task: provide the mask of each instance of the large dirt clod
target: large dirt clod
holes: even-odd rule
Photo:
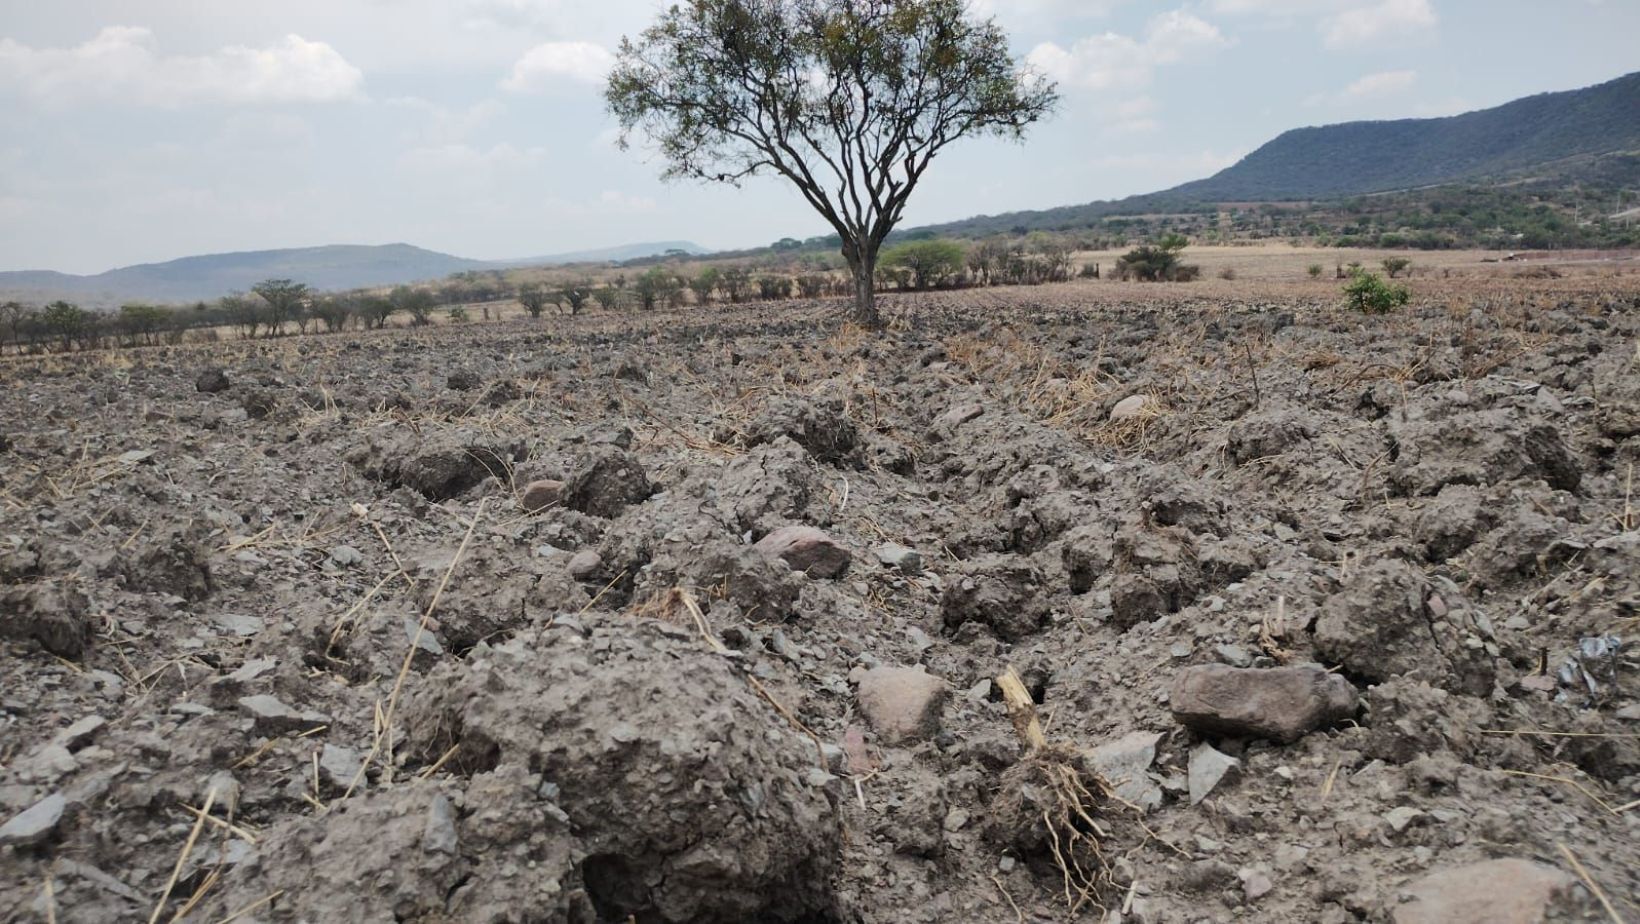
[[[654,490],[641,463],[631,454],[611,446],[600,446],[592,449],[579,463],[566,481],[562,495],[563,503],[570,508],[596,517],[611,518],[619,516],[627,507],[643,502]]]
[[[1359,571],[1341,591],[1328,599],[1314,632],[1316,652],[1326,661],[1342,665],[1349,674],[1375,683],[1399,676],[1422,678],[1444,688],[1473,695],[1487,695],[1493,687],[1498,652],[1487,620],[1451,589],[1440,590],[1414,568],[1403,562],[1386,559],[1374,563]]]
[[[816,758],[811,742],[793,728],[693,633],[651,621],[618,618],[590,621],[585,635],[571,629],[548,629],[521,635],[501,647],[476,649],[467,663],[440,666],[407,705],[411,743],[430,762],[454,748],[449,765],[481,779],[487,772],[527,773],[541,800],[561,807],[583,849],[582,878],[601,919],[671,922],[794,921],[823,912],[831,906],[830,877],[836,868],[840,833],[833,806],[811,778]]]

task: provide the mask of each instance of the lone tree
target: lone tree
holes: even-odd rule
[[[993,21],[970,17],[965,0],[689,0],[671,7],[635,41],[624,38],[606,89],[607,105],[620,122],[624,147],[637,130],[652,140],[668,163],[665,176],[737,184],[748,177],[772,172],[791,182],[841,237],[843,255],[853,276],[856,320],[871,327],[881,325],[873,294],[878,253],[933,158],[949,144],[970,134],[1022,138],[1027,127],[1050,113],[1058,99],[1054,84],[1024,70],[1009,54],[1006,34]]]

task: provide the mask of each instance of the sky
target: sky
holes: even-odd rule
[[[659,181],[663,165],[641,149],[616,150],[616,126],[603,107],[601,84],[621,36],[639,33],[664,5],[660,0],[348,0],[0,0],[0,268],[89,272],[195,254],[327,244],[404,242],[476,259],[511,259],[644,241],[688,240],[713,249],[752,246],[829,231],[794,191],[772,178],[738,188]],[[974,0],[974,15],[996,16],[1020,57],[1059,82],[1060,110],[1019,144],[981,138],[946,149],[910,201],[905,226],[1145,193],[1213,174],[1288,128],[1353,120],[1445,115],[1495,105],[1524,95],[1602,83],[1637,67],[1640,3],[1632,0],[1307,0]]]

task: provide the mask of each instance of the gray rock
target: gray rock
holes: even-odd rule
[[[1152,410],[1157,405],[1154,398],[1147,394],[1136,394],[1123,399],[1113,406],[1109,414],[1109,419],[1114,422],[1125,421],[1141,417]]]
[[[294,732],[305,732],[330,723],[329,717],[313,712],[301,712],[286,705],[271,695],[260,694],[238,699],[239,708],[253,718],[257,732],[269,735],[278,735]]]
[[[1409,884],[1403,891],[1410,899],[1393,908],[1392,915],[1393,924],[1539,924],[1555,904],[1571,890],[1576,881],[1571,875],[1553,867],[1531,861],[1510,858],[1490,860],[1437,871]]]
[[[0,826],[0,846],[26,846],[41,843],[52,835],[67,809],[67,799],[59,793],[45,798]]]
[[[1261,738],[1289,744],[1318,727],[1348,718],[1357,710],[1358,694],[1348,681],[1313,664],[1266,669],[1241,669],[1219,664],[1188,667],[1177,675],[1169,696],[1169,706],[1175,718],[1187,727],[1204,734]]]
[[[458,846],[458,834],[456,829],[453,809],[448,799],[442,794],[436,794],[429,806],[422,841],[423,851],[430,853],[441,853],[452,856],[456,854]]]
[[[364,554],[357,549],[348,545],[341,545],[331,549],[329,556],[330,562],[339,567],[351,567],[364,561]]]
[[[1088,758],[1103,779],[1110,784],[1119,798],[1146,811],[1153,810],[1161,805],[1163,795],[1161,787],[1151,779],[1148,772],[1156,757],[1156,747],[1162,736],[1158,733],[1132,732],[1116,740],[1098,746],[1089,751]]]
[[[1203,801],[1231,772],[1239,767],[1241,762],[1218,751],[1204,741],[1191,750],[1189,757],[1188,770],[1188,785],[1191,804],[1196,805]]]
[[[217,628],[226,634],[242,638],[248,638],[256,635],[262,631],[265,625],[264,620],[259,617],[247,615],[223,613],[213,618],[213,622]]]
[[[565,487],[563,482],[551,479],[541,479],[528,484],[520,498],[520,506],[526,511],[536,513],[560,505]]]
[[[106,724],[106,720],[96,715],[90,715],[59,731],[53,738],[54,743],[58,744],[72,751],[83,747]]]
[[[950,689],[944,680],[926,673],[922,667],[896,667],[882,666],[862,672],[858,679],[857,698],[864,716],[885,743],[892,745],[928,737],[938,731],[941,709]]]
[[[851,553],[821,530],[807,526],[785,526],[770,533],[755,545],[756,550],[767,557],[785,562],[791,569],[818,578],[837,578],[846,572],[851,561]]]
[[[898,569],[903,573],[910,575],[920,574],[923,569],[923,558],[917,551],[895,543],[889,543],[875,548],[874,553],[880,563],[886,567]]]
[[[352,748],[326,743],[322,749],[318,764],[321,781],[344,790],[351,785],[362,765],[362,760],[358,751]]]
[[[603,564],[600,554],[594,550],[587,549],[576,553],[568,563],[567,568],[571,576],[577,580],[587,580],[597,574]]]

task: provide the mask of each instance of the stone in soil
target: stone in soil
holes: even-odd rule
[[[559,505],[562,499],[565,487],[564,482],[551,479],[540,479],[527,484],[520,499],[520,506],[527,512],[536,513]]]
[[[24,811],[18,814],[0,826],[0,846],[30,846],[43,842],[54,833],[66,810],[68,800],[61,794],[53,794],[43,799]]]
[[[917,551],[895,543],[889,543],[875,548],[874,553],[878,560],[884,567],[897,569],[905,574],[912,575],[921,574],[923,567],[923,558]]]
[[[69,584],[42,583],[20,587],[0,589],[0,638],[34,642],[50,653],[72,659],[81,658],[93,641],[93,627],[88,615],[89,601],[81,591]]]
[[[1160,807],[1163,799],[1162,789],[1150,776],[1149,771],[1156,758],[1157,746],[1162,737],[1162,733],[1131,732],[1123,737],[1092,748],[1088,753],[1088,761],[1104,780],[1112,787],[1119,798],[1146,811]]]
[[[846,572],[851,562],[851,555],[848,549],[819,529],[807,526],[786,526],[771,532],[756,544],[755,548],[765,556],[782,561],[793,570],[818,578],[838,578]]]
[[[1190,751],[1187,769],[1187,783],[1190,800],[1193,805],[1200,804],[1234,771],[1241,766],[1240,760],[1222,753],[1205,742],[1201,742]]]
[[[237,702],[242,712],[252,717],[257,733],[268,735],[281,735],[293,732],[307,732],[329,723],[329,718],[316,712],[303,712],[290,707],[271,695],[260,694],[242,698]]]
[[[1436,871],[1409,884],[1403,891],[1410,897],[1393,909],[1393,924],[1540,924],[1577,882],[1571,875],[1556,868],[1526,860],[1509,858],[1491,860]]]
[[[926,673],[921,666],[911,667],[880,666],[862,672],[858,678],[857,700],[866,719],[885,744],[896,745],[929,738],[939,730],[942,707],[949,695],[949,686],[944,680]]]
[[[201,372],[195,380],[195,386],[198,393],[213,394],[227,390],[230,386],[230,381],[225,371],[218,367],[210,367]]]
[[[1109,413],[1109,419],[1113,422],[1119,422],[1138,418],[1152,411],[1156,406],[1156,400],[1147,394],[1137,394],[1125,398],[1116,403]]]
[[[1350,718],[1358,709],[1359,697],[1354,687],[1344,678],[1313,664],[1263,669],[1242,669],[1219,663],[1188,667],[1177,675],[1170,693],[1169,707],[1177,721],[1201,734],[1249,738],[1265,738],[1281,743],[1291,743],[1314,729]]]

